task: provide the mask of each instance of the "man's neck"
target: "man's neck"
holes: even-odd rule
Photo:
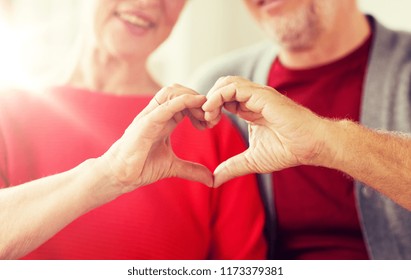
[[[321,34],[310,48],[299,50],[286,49],[284,48],[280,50],[279,55],[281,63],[287,67],[295,69],[303,69],[310,68],[330,63],[343,57],[359,47],[367,39],[371,32],[371,29],[367,19],[359,10],[354,13],[350,13],[348,17],[337,19],[334,25],[328,30]]]

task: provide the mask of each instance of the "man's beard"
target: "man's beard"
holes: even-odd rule
[[[310,49],[314,44],[316,40],[327,25],[327,24],[331,24],[332,10],[329,0],[317,0],[319,1],[314,1],[308,6],[304,6],[300,7],[292,14],[276,17],[271,20],[267,20],[263,25],[265,31],[269,33],[270,37],[274,39],[281,47],[294,51],[300,51]]]

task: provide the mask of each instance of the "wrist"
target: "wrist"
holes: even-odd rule
[[[346,156],[345,152],[347,146],[350,142],[350,130],[355,125],[352,121],[346,120],[338,120],[324,119],[323,128],[324,133],[321,141],[322,143],[322,148],[319,154],[317,165],[329,168],[341,170],[341,167],[344,163]]]
[[[79,178],[83,178],[79,184],[81,189],[83,189],[89,199],[88,204],[93,208],[101,205],[113,200],[123,194],[122,188],[111,173],[110,167],[106,161],[101,157],[89,159],[80,164],[76,169],[78,170],[79,174]]]

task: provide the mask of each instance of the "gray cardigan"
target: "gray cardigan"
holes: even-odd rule
[[[360,117],[360,122],[370,128],[411,133],[411,34],[403,32],[389,30],[370,17],[374,25],[374,34],[371,52],[364,86]],[[411,259],[411,212],[399,206],[386,197],[360,182],[356,181],[355,186],[356,203],[363,232],[369,255],[373,259]],[[191,86],[202,93],[206,93],[219,77],[229,75],[243,76],[257,83],[266,84],[269,70],[277,52],[275,46],[270,42],[264,42],[258,45],[235,51],[221,58],[206,65],[196,73]],[[268,240],[273,246],[275,238],[275,215],[272,203],[271,175],[261,175],[259,179],[261,180],[260,188],[265,202],[268,215]],[[235,118],[236,123],[240,126],[242,134],[247,135],[246,123]],[[271,254],[275,248],[271,247]]]

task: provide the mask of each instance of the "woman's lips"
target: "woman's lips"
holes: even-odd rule
[[[117,12],[116,14],[118,18],[119,18],[123,21],[136,27],[144,29],[148,29],[154,27],[154,22],[147,17],[138,13],[132,12]]]
[[[275,14],[280,11],[282,7],[287,1],[283,0],[255,0],[254,2],[260,10],[266,13],[273,14]]]
[[[268,10],[276,7],[280,5],[285,1],[283,0],[255,0],[254,3],[258,5],[260,7]]]
[[[274,2],[279,2],[283,0],[256,0],[254,1],[257,5],[261,6],[268,5]]]

